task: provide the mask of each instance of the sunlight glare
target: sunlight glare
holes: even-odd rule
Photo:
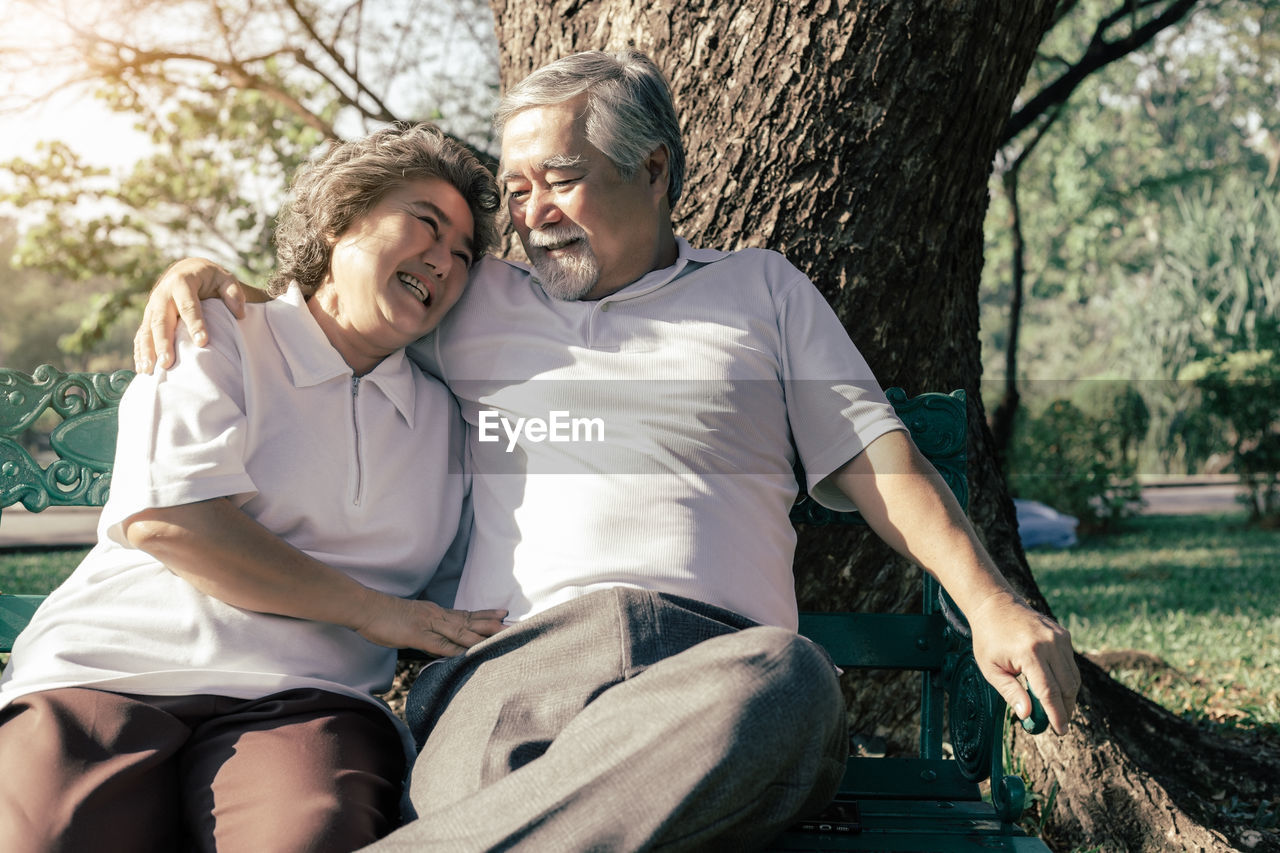
[[[134,128],[135,117],[111,111],[93,92],[89,84],[69,82],[76,71],[66,60],[56,61],[50,59],[71,49],[72,35],[57,17],[59,3],[46,0],[36,3],[19,0],[0,2],[0,160],[38,157],[37,147],[40,142],[61,138],[92,164],[114,168],[129,166],[148,151],[147,138]],[[115,5],[109,0],[77,0],[74,13],[78,20],[87,20]]]

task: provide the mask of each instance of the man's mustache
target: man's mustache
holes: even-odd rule
[[[541,248],[546,248],[552,246],[557,246],[576,239],[586,239],[586,233],[580,228],[572,226],[561,226],[554,229],[546,229],[530,231],[527,240],[530,246]]]

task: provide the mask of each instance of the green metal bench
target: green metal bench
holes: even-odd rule
[[[1003,701],[984,681],[970,652],[967,623],[935,582],[926,575],[923,612],[911,614],[857,613],[802,613],[800,632],[823,645],[838,666],[847,669],[906,669],[921,673],[921,725],[919,755],[911,758],[850,758],[838,799],[822,817],[797,825],[774,844],[777,851],[875,850],[916,851],[985,850],[1048,851],[1039,839],[1027,837],[1016,825],[1027,798],[1020,778],[1003,774]],[[46,365],[29,374],[0,367],[0,509],[19,503],[34,513],[52,506],[102,506],[108,494],[116,432],[115,409],[133,373],[63,373]],[[889,389],[889,397],[925,456],[936,466],[963,506],[969,496],[965,473],[966,407],[964,392],[927,393],[909,399],[900,389]],[[8,652],[44,596],[0,595],[0,652]],[[62,418],[49,437],[55,459],[43,467],[19,442],[20,436],[48,409]],[[792,520],[799,525],[860,522],[856,513],[835,513],[803,497],[793,509]],[[944,757],[944,732],[949,735],[953,757]],[[981,782],[991,780],[988,801],[983,799]],[[1042,731],[1045,723],[1041,714],[1033,728]]]

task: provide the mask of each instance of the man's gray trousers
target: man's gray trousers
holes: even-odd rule
[[[758,850],[797,816],[821,809],[834,793],[843,771],[847,742],[843,703],[833,668],[819,647],[785,629],[759,626],[732,612],[683,598],[628,588],[595,592],[536,615],[473,647],[467,654],[429,665],[411,689],[406,713],[420,749],[408,792],[418,818],[366,850],[464,853],[483,850],[594,851]]]

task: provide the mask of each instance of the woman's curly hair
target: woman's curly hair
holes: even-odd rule
[[[347,231],[357,219],[366,215],[390,192],[413,181],[438,178],[454,186],[466,201],[474,221],[473,250],[477,259],[497,243],[496,215],[501,200],[494,177],[471,152],[429,123],[395,123],[357,141],[331,143],[323,155],[297,170],[287,201],[278,218],[276,234],[277,267],[268,284],[268,291],[273,297],[282,293],[296,280],[305,296],[311,296],[328,275],[333,241]]]

